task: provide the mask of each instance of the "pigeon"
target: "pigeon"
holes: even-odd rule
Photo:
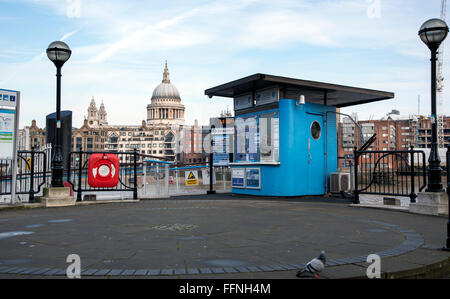
[[[321,277],[317,274],[324,270],[326,261],[325,252],[326,251],[321,251],[319,257],[315,258],[306,264],[305,268],[297,272],[296,276],[299,277],[307,277],[308,275],[312,275],[316,278],[320,278]]]

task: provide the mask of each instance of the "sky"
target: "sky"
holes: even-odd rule
[[[203,94],[206,89],[256,73],[261,73],[394,92],[396,99],[342,109],[343,113],[358,113],[359,119],[378,119],[395,109],[404,114],[430,114],[430,51],[418,38],[418,30],[426,20],[440,16],[441,0],[222,0],[218,1],[204,0],[127,1],[109,0],[0,0],[0,88],[21,91],[20,128],[36,120],[38,126],[45,127],[45,117],[56,110],[56,69],[44,54],[47,47],[52,41],[63,40],[72,48],[72,56],[62,69],[62,110],[73,110],[73,126],[81,127],[92,97],[96,100],[98,108],[102,100],[108,113],[108,123],[116,125],[139,125],[147,118],[146,109],[154,89],[162,80],[164,61],[168,61],[171,82],[176,86],[186,107],[186,124],[193,124],[196,118],[200,124],[207,124],[210,118],[233,106],[232,99],[214,97],[210,99]],[[444,51],[444,77],[450,77],[450,52],[447,40],[442,47]],[[450,82],[444,88],[443,113],[449,115]]]

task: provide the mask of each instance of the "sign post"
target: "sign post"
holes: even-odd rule
[[[20,92],[10,90],[0,89],[0,158],[3,159],[11,160],[11,204],[15,204],[16,186],[17,160],[18,132],[19,126],[20,104]]]

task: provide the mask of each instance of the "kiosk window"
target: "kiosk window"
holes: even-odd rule
[[[279,123],[278,112],[263,113],[257,114],[247,117],[239,117],[235,119],[236,133],[236,162],[279,162]]]
[[[321,128],[320,124],[316,121],[314,121],[311,126],[311,134],[314,139],[317,140],[320,138],[321,134]]]

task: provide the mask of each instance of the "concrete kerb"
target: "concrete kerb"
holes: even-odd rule
[[[45,204],[41,203],[22,203],[24,204],[12,205],[0,205],[0,211],[11,210],[31,209],[44,208],[60,208],[58,207],[46,207]],[[76,202],[75,205],[76,206],[99,205],[106,204],[131,203],[136,203],[140,202],[140,199],[136,200],[128,199],[130,200],[110,200],[92,201],[88,201]]]

